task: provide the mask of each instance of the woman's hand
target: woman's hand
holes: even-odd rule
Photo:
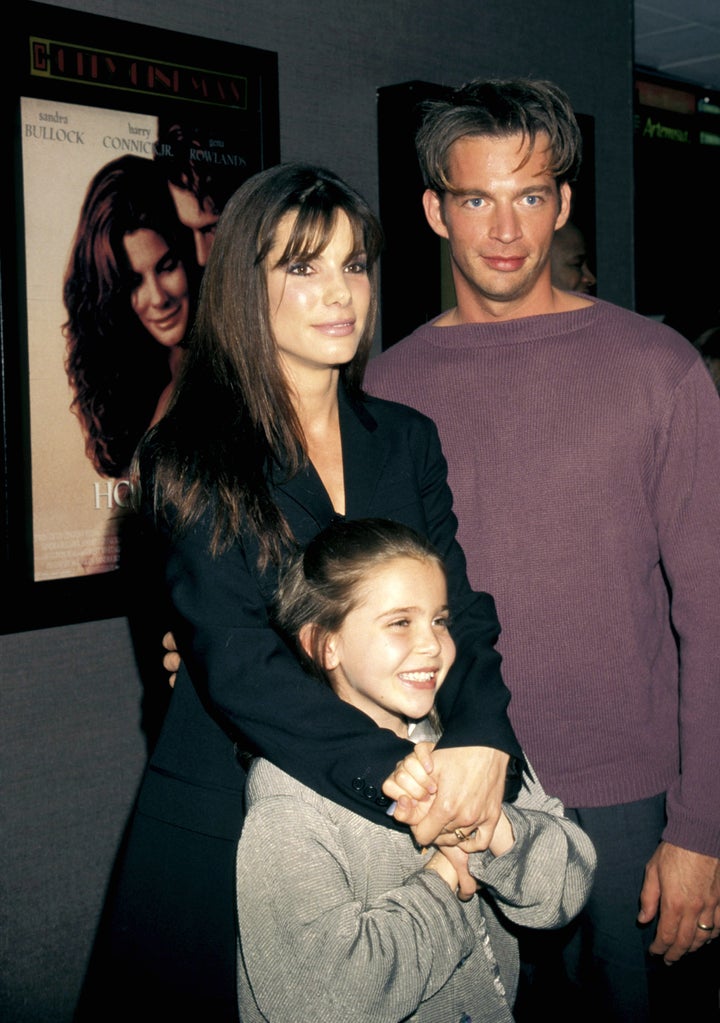
[[[424,818],[412,827],[416,840],[422,845],[436,844],[441,845],[462,843],[466,851],[480,851],[488,848],[493,837],[500,815],[505,788],[508,754],[488,747],[458,747],[433,751],[434,776],[438,785],[438,790]]]
[[[506,753],[487,747],[459,747],[433,750],[430,743],[416,745],[415,752],[401,762],[383,786],[384,793],[397,801],[394,818],[411,826],[417,842],[424,847],[433,844],[441,846],[462,844],[468,852],[488,849],[499,821],[509,758]],[[437,790],[431,790],[433,781]]]
[[[177,649],[173,633],[169,631],[163,636],[162,643],[163,648],[167,651],[163,657],[163,666],[170,674],[168,681],[170,687],[174,687],[177,676],[177,672],[181,663],[181,658]]]

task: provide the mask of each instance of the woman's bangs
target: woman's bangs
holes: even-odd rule
[[[332,235],[337,210],[305,206],[294,209],[295,218],[286,247],[279,261],[279,265],[284,265],[296,260],[311,260],[319,255],[326,247]]]
[[[339,213],[345,213],[349,221],[353,237],[353,251],[350,255],[366,252],[365,225],[355,210],[347,210],[340,204],[329,207],[311,206],[307,204],[296,208],[296,217],[284,252],[279,261],[279,265],[286,265],[294,260],[310,261],[320,255],[329,244],[336,226]]]

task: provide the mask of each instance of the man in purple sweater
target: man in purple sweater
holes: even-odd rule
[[[518,1003],[518,1018],[628,1020],[667,1019],[678,1010],[704,1021],[718,1019],[718,943],[703,947],[720,934],[720,403],[703,361],[689,343],[668,328],[607,303],[552,288],[549,256],[554,232],[566,222],[580,157],[580,135],[566,95],[548,82],[470,82],[446,101],[430,104],[416,142],[425,182],[424,209],[431,228],[448,241],[457,304],[371,362],[365,383],[370,392],[415,406],[437,421],[446,457],[471,584],[494,594],[503,630],[499,645],[515,730],[546,789],[560,797],[597,844],[598,878],[587,910],[570,930],[525,939],[529,1001]]]

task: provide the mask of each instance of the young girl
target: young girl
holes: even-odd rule
[[[239,1006],[242,1023],[398,1022],[485,1023],[511,1020],[518,975],[517,945],[502,919],[537,928],[555,928],[567,922],[581,909],[589,893],[595,865],[594,849],[582,830],[564,818],[560,801],[548,797],[532,774],[525,780],[516,804],[505,804],[489,850],[479,853],[418,848],[410,835],[391,831],[314,792],[266,760],[258,759],[252,764],[247,787],[248,813],[238,847],[237,870],[240,945]],[[276,603],[277,626],[296,644],[306,668],[341,698],[399,737],[434,742],[440,734],[434,699],[455,658],[444,566],[434,547],[407,526],[378,518],[335,522],[315,537],[282,577]],[[467,868],[479,891],[464,902],[455,894]]]

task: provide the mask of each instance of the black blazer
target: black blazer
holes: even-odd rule
[[[305,675],[295,656],[269,624],[268,610],[277,582],[277,571],[258,572],[256,543],[250,538],[215,559],[208,554],[209,525],[205,520],[185,536],[167,545],[166,578],[177,619],[173,626],[183,661],[167,714],[140,793],[140,810],[183,827],[234,840],[241,826],[244,773],[238,764],[237,750],[250,746],[317,792],[382,824],[396,826],[386,812],[388,803],[380,785],[412,746],[375,724],[360,711],[341,701],[326,687]],[[493,648],[500,630],[491,596],[471,591],[467,581],[464,556],[456,541],[456,522],[437,430],[431,420],[408,407],[373,398],[353,404],[341,390],[340,407],[347,517],[384,517],[404,522],[429,537],[446,561],[457,658],[437,698],[446,729],[441,746],[488,745],[521,756],[505,711],[510,697],[500,676],[500,657]],[[336,515],[313,466],[289,481],[273,480],[273,493],[301,546],[305,544]]]

